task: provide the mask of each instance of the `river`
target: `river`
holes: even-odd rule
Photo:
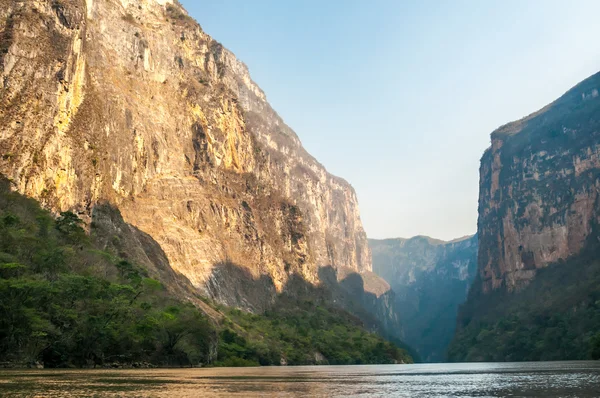
[[[0,397],[184,397],[295,397],[508,397],[600,397],[600,362],[581,362],[572,362],[430,364],[400,365],[237,368],[118,370],[20,370],[0,371]]]

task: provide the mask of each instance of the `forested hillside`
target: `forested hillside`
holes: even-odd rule
[[[329,305],[326,291],[307,285],[303,289],[315,289],[304,298],[280,296],[276,304],[262,316],[214,304],[197,296],[182,301],[157,280],[160,275],[122,257],[112,250],[99,250],[102,232],[93,222],[90,234],[85,231],[81,220],[74,213],[64,212],[57,218],[41,208],[36,201],[10,191],[10,181],[2,179],[0,183],[0,366],[90,367],[94,366],[231,366],[328,363],[337,364],[410,362],[410,358],[405,351],[364,330],[362,322],[345,312]]]

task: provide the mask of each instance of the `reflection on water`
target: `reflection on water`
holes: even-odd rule
[[[428,397],[433,396],[478,397],[532,396],[547,397],[600,397],[600,362],[541,362],[530,363],[433,364],[411,365],[296,367],[134,370],[73,370],[0,371],[0,397],[84,397],[99,396],[118,397],[125,396],[148,397],[196,397],[209,396],[226,397],[271,396],[280,397],[299,396],[330,397],[334,396],[379,397]]]

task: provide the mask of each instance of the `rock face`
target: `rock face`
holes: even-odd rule
[[[560,260],[565,260],[581,251],[598,220],[598,196],[600,189],[599,173],[600,163],[600,74],[596,74],[578,85],[547,107],[519,121],[507,124],[492,133],[492,144],[481,159],[478,233],[480,242],[479,257],[480,288],[485,293],[502,287],[511,291],[526,285],[536,274],[537,270]]]
[[[91,222],[99,204],[119,209],[125,222],[155,241],[173,270],[185,276],[198,290],[222,303],[258,310],[267,306],[274,295],[284,290],[290,275],[297,274],[312,283],[318,283],[320,266],[346,267],[359,274],[372,270],[367,240],[361,224],[355,192],[347,182],[330,174],[304,150],[297,136],[270,107],[262,90],[252,81],[245,65],[209,35],[173,0],[0,0],[0,172],[14,181],[18,190],[56,211],[73,210]]]
[[[446,360],[446,349],[454,334],[458,307],[466,299],[468,290],[475,276],[477,267],[477,236],[468,237],[449,242],[445,242],[421,236],[408,239],[368,240],[373,254],[373,269],[380,276],[389,282],[395,294],[396,309],[400,315],[401,332],[400,337],[416,350],[424,362],[437,362]]]
[[[593,336],[600,326],[600,263],[597,259],[600,248],[598,224],[600,220],[600,74],[596,74],[576,86],[550,105],[516,122],[510,123],[492,133],[492,144],[481,159],[478,233],[479,237],[478,272],[468,298],[459,313],[456,335],[450,347],[449,358],[455,361],[499,361],[588,359]]]

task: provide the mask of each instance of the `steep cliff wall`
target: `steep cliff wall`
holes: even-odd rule
[[[556,101],[543,109],[519,121],[505,125],[492,133],[492,144],[481,159],[478,232],[480,237],[479,264],[482,291],[486,292],[503,287],[513,290],[528,283],[535,275],[537,270],[557,261],[566,259],[580,252],[598,219],[598,205],[600,158],[600,73],[582,82]]]
[[[598,224],[600,217],[600,74],[596,74],[576,86],[556,101],[541,110],[518,121],[505,125],[492,133],[492,144],[481,159],[478,233],[479,237],[478,273],[467,300],[459,314],[457,333],[450,349],[450,360],[468,361],[588,359],[592,338],[600,326],[600,263],[597,259],[600,252]]]
[[[0,172],[14,181],[20,192],[35,198],[54,211],[72,209],[90,221],[99,203],[107,203],[120,211],[125,221],[157,242],[172,268],[187,277],[197,289],[224,303],[257,310],[267,305],[275,293],[284,290],[290,275],[298,274],[311,283],[318,283],[319,266],[347,267],[359,273],[371,270],[370,253],[360,219],[355,192],[346,181],[331,175],[303,149],[297,136],[270,107],[262,90],[251,80],[246,66],[207,34],[177,3],[170,0],[0,0]],[[249,279],[263,283],[246,284]]]
[[[415,349],[423,361],[430,362],[444,361],[446,357],[446,349],[454,334],[458,308],[466,299],[468,290],[475,276],[477,267],[477,236],[468,237],[449,242],[445,242],[421,236],[408,239],[368,240],[373,254],[373,271],[388,282],[395,293],[395,308],[399,315],[402,333],[400,335],[406,343]]]

